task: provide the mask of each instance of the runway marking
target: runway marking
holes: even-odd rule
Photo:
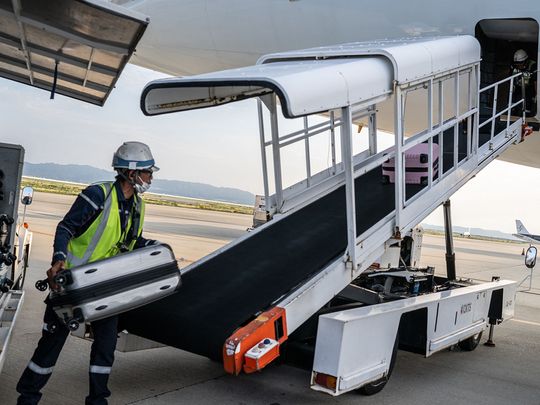
[[[536,326],[539,326],[540,328],[540,323],[538,322],[529,321],[517,319],[509,319],[512,321],[525,324]]]

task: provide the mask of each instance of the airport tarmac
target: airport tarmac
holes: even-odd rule
[[[400,351],[392,377],[385,389],[374,397],[363,397],[354,393],[335,397],[309,390],[309,372],[283,365],[272,365],[260,373],[233,377],[225,374],[221,365],[202,357],[169,347],[117,354],[110,382],[111,395],[110,404],[164,405],[169,404],[331,404],[419,404],[540,404],[540,272],[533,276],[533,290],[517,294],[515,318],[495,328],[495,349],[480,345],[474,352],[444,351],[426,359],[418,355]],[[12,338],[6,362],[0,378],[0,404],[15,404],[16,398],[15,385],[29,359],[41,333],[44,294],[32,287],[36,280],[42,278],[49,265],[55,226],[67,210],[73,197],[36,193],[34,203],[28,207],[27,218],[34,236],[29,272],[25,286],[25,302]],[[216,249],[244,233],[251,221],[250,216],[159,206],[148,206],[145,227],[145,236],[169,243],[184,266]],[[520,251],[528,245],[461,239],[455,239],[457,270],[459,276],[488,281],[494,276],[520,281],[528,274]],[[90,342],[70,336],[51,379],[45,389],[41,404],[48,405],[82,404],[87,391],[88,365]],[[444,238],[425,234],[421,263],[435,266],[438,272],[444,273]]]

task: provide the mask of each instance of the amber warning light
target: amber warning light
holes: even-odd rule
[[[329,389],[333,391],[336,391],[337,385],[337,378],[333,376],[321,373],[315,373],[314,379],[314,383],[318,385]]]

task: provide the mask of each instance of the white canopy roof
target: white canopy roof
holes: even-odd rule
[[[257,65],[248,67],[182,78],[173,78],[154,81],[146,86],[141,97],[141,107],[146,116],[209,107],[275,92],[280,99],[284,115],[291,118],[361,103],[372,104],[390,96],[395,81],[401,83],[413,81],[439,73],[444,72],[479,61],[480,49],[478,42],[469,36],[425,40],[393,41],[373,43],[358,43],[268,55],[260,59]]]
[[[370,42],[359,42],[340,45],[314,48],[303,50],[265,55],[258,60],[257,64],[265,64],[285,60],[295,60],[321,58],[327,59],[331,58],[360,57],[364,56],[382,55],[390,60],[394,68],[393,78],[400,83],[410,82],[451,70],[474,63],[480,60],[480,45],[474,37],[467,35],[462,36],[430,38],[410,38],[394,40],[386,40]]]

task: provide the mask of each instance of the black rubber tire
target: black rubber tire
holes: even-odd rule
[[[362,395],[367,396],[373,395],[379,393],[385,386],[389,380],[396,362],[398,348],[399,346],[399,334],[396,334],[396,336],[392,352],[392,355],[388,372],[388,374],[378,380],[368,383],[361,387],[356,390],[356,392]]]
[[[459,342],[458,345],[459,346],[461,350],[467,351],[471,351],[475,350],[478,346],[480,342],[482,335],[483,332],[481,332],[477,334],[472,336],[471,337]]]

